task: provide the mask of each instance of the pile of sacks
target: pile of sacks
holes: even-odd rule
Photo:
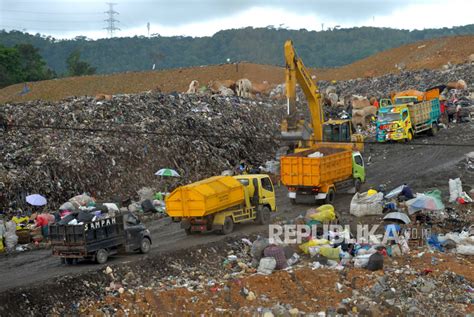
[[[162,167],[174,168],[182,176],[178,181],[185,183],[199,180],[235,166],[242,158],[255,164],[261,164],[272,158],[277,148],[277,140],[270,138],[279,134],[279,116],[273,108],[272,104],[233,97],[211,96],[191,94],[163,94],[153,93],[114,96],[111,100],[96,100],[90,97],[70,98],[54,103],[47,101],[36,101],[14,104],[5,104],[1,109],[11,123],[7,131],[1,133],[6,145],[0,148],[0,155],[4,158],[0,164],[0,173],[4,187],[0,202],[0,207],[21,207],[25,196],[32,192],[40,192],[47,196],[51,207],[56,208],[68,198],[79,192],[87,192],[102,200],[120,201],[135,194],[137,189],[147,186],[161,187],[163,180],[153,174]],[[29,125],[20,128],[14,125]]]
[[[63,204],[59,207],[59,211],[56,215],[56,220],[59,225],[81,225],[88,222],[115,217],[119,210],[118,206],[114,203],[105,203],[99,204],[91,197],[86,194],[82,194],[73,197],[67,202]]]

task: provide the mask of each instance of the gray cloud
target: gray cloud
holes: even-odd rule
[[[140,26],[145,26],[147,22],[169,26],[176,26],[194,22],[201,22],[209,19],[226,17],[243,11],[251,7],[266,7],[281,8],[294,13],[313,13],[322,17],[348,23],[361,21],[376,15],[388,14],[394,10],[413,3],[424,3],[424,0],[329,0],[201,0],[115,0],[118,4],[115,8],[120,14],[115,17],[121,22],[117,25],[123,29]],[[105,27],[105,12],[107,8],[105,2],[93,0],[56,0],[32,1],[0,0],[0,28],[32,29],[47,33],[56,33],[61,30],[65,32],[97,30]],[[250,26],[253,21],[249,21]]]

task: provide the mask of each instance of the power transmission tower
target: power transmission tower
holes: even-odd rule
[[[120,30],[120,28],[116,27],[115,23],[119,23],[120,21],[114,18],[114,16],[119,14],[118,12],[113,10],[114,5],[117,5],[117,3],[105,3],[109,6],[109,10],[104,12],[108,15],[108,19],[104,20],[108,23],[108,26],[103,29],[107,29],[108,35],[111,39],[113,37],[116,30]]]

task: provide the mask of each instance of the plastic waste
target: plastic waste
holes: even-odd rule
[[[300,257],[297,253],[294,253],[287,261],[288,266],[291,266],[295,264],[299,261]]]
[[[319,254],[329,259],[338,261],[340,260],[340,256],[341,251],[340,247],[335,248],[328,246],[322,246],[319,251]]]
[[[263,257],[263,253],[265,248],[269,245],[269,243],[268,239],[258,236],[256,240],[253,242],[250,253],[251,253],[252,258],[256,259],[258,261]]]
[[[331,221],[335,219],[336,217],[335,211],[333,206],[329,204],[325,204],[317,208],[315,213],[309,215],[309,218],[312,220],[318,221],[322,223]]]
[[[363,254],[361,255],[357,255],[354,259],[354,267],[357,268],[364,268],[368,265],[369,259],[372,254]]]
[[[383,264],[384,260],[383,255],[377,252],[373,254],[369,257],[367,265],[367,269],[371,271],[375,271],[378,270],[383,269]]]
[[[261,274],[268,275],[272,273],[275,268],[277,264],[275,259],[272,257],[263,257],[265,258],[261,258],[259,264],[257,271],[257,272]]]
[[[300,245],[299,248],[306,254],[310,253],[309,252],[309,247],[313,247],[322,245],[329,244],[329,241],[325,239],[312,239],[307,242]]]
[[[383,197],[383,193],[378,193],[373,195],[369,197],[367,193],[356,193],[353,197],[351,201],[350,208],[350,214],[351,214],[357,217],[360,217],[368,215],[381,215],[383,211],[383,202],[382,204]]]
[[[459,177],[455,179],[449,179],[449,189],[450,195],[449,202],[455,202],[456,200],[460,195],[463,190],[462,189],[462,183]]]

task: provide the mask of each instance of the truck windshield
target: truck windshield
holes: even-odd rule
[[[379,113],[378,116],[378,121],[388,121],[393,122],[391,121],[396,121],[400,120],[400,113]]]
[[[407,98],[396,98],[395,100],[395,104],[405,104],[410,103],[414,102],[413,103],[417,102],[417,98],[415,97],[409,97]]]

